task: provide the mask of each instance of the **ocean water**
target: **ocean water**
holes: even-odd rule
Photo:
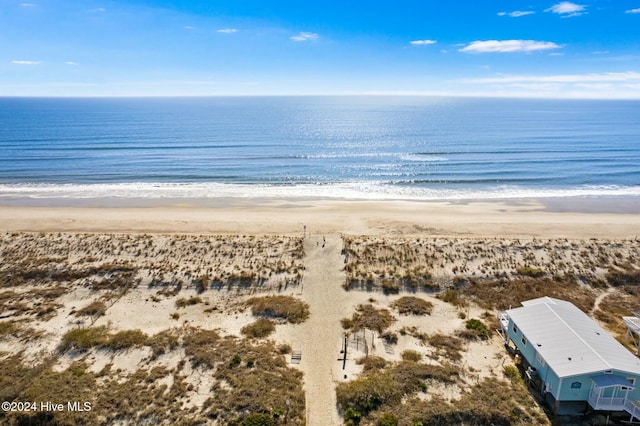
[[[0,200],[14,198],[78,198],[119,197],[128,198],[289,197],[308,196],[383,199],[497,199],[583,196],[640,196],[640,101],[499,99],[420,97],[223,97],[219,98],[98,98],[0,98]]]

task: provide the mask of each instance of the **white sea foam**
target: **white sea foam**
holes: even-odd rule
[[[248,184],[198,183],[125,183],[103,184],[0,184],[0,200],[31,199],[92,199],[107,198],[130,199],[191,199],[234,198],[306,198],[311,197],[335,199],[382,200],[481,200],[584,197],[627,196],[640,196],[640,186],[586,186],[566,189],[552,188],[541,188],[537,189],[512,186],[496,186],[476,190],[472,189],[432,188],[413,186],[393,185],[363,181],[359,182],[284,185]]]

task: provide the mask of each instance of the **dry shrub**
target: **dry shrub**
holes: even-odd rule
[[[137,330],[126,330],[120,331],[108,337],[108,340],[102,347],[114,350],[122,350],[134,347],[139,347],[146,344],[148,336],[140,330],[136,329]]]
[[[74,362],[65,370],[61,372],[54,371],[50,368],[36,369],[37,373],[19,393],[17,399],[21,401],[35,401],[37,405],[37,411],[31,411],[8,413],[6,424],[24,425],[29,424],[76,425],[98,424],[97,411],[74,412],[67,409],[67,401],[86,401],[92,403],[92,406],[96,407],[96,400],[93,390],[96,385],[94,376],[86,371],[88,366],[81,362]],[[56,412],[40,411],[40,402],[64,403],[64,410]]]
[[[102,326],[98,327],[80,328],[70,330],[64,335],[61,343],[58,348],[62,352],[69,350],[87,350],[94,347],[115,350],[123,350],[132,347],[144,345],[147,341],[147,335],[139,330],[126,330],[120,331],[114,334],[110,334],[107,327]]]
[[[275,331],[275,326],[273,322],[264,318],[260,318],[254,322],[241,328],[241,333],[246,336],[253,338],[264,338],[268,336]]]
[[[0,337],[12,334],[18,331],[19,327],[15,322],[11,321],[7,321],[3,322],[0,322]]]
[[[526,278],[510,280],[495,280],[472,283],[461,290],[464,295],[481,306],[490,309],[503,310],[519,306],[524,301],[546,296],[569,301],[585,312],[589,312],[595,303],[595,295],[590,289],[577,284],[575,280],[565,277],[553,279],[545,277],[543,278]]]
[[[397,300],[392,303],[391,306],[396,309],[397,309],[400,314],[409,315],[430,315],[432,311],[433,307],[432,303],[421,298],[416,297],[412,296],[404,296]]]
[[[368,357],[363,357],[356,360],[356,364],[363,365],[363,371],[383,369],[387,365],[387,361],[384,358],[376,356],[366,356]]]
[[[179,308],[183,308],[189,306],[195,305],[203,302],[201,298],[196,296],[191,297],[187,299],[183,298],[178,299],[175,303],[176,307]]]
[[[607,281],[613,286],[617,287],[626,286],[640,286],[640,270],[634,268],[630,265],[626,265],[626,267],[622,270],[614,268],[610,268],[606,276]]]
[[[640,295],[625,291],[627,288],[618,289],[612,293],[605,296],[601,301],[598,308],[594,313],[594,317],[603,323],[607,329],[620,337],[626,336],[626,328],[622,320],[622,316],[634,316],[633,312],[640,307]]]
[[[104,315],[107,309],[105,303],[101,301],[93,301],[93,302],[83,308],[82,308],[75,312],[75,316],[94,316],[98,317]]]
[[[339,383],[336,389],[337,401],[344,412],[345,421],[354,420],[362,416],[366,416],[372,411],[376,410],[382,406],[394,406],[401,402],[403,395],[400,386],[388,372],[376,372],[376,373],[345,383]]]
[[[463,297],[461,295],[456,289],[450,288],[437,295],[438,299],[451,304],[455,306],[465,306],[466,304]]]
[[[191,357],[193,364],[196,366],[203,364],[210,368],[214,368],[216,360],[215,353],[220,337],[217,331],[213,330],[194,330],[189,331],[184,338],[184,345],[187,356]]]
[[[179,341],[176,330],[165,330],[152,336],[147,339],[146,344],[148,346],[151,348],[153,358],[157,358],[159,356],[169,352],[178,347]]]
[[[420,362],[422,359],[422,354],[414,350],[405,350],[401,353],[401,357],[403,361],[414,362]]]
[[[511,383],[500,380],[490,379],[485,379],[474,386],[459,399],[450,403],[440,398],[434,398],[430,401],[410,400],[393,411],[400,421],[409,424],[443,424],[485,425],[489,424],[498,426],[525,425],[533,424],[540,425],[550,425],[550,421],[538,407],[526,388],[520,383]]]
[[[269,318],[281,318],[286,320],[291,323],[296,324],[304,322],[309,316],[309,306],[304,302],[291,296],[276,295],[276,296],[257,297],[249,299],[246,303],[252,310],[252,314],[256,316],[261,316]]]
[[[455,383],[460,378],[461,372],[459,368],[446,363],[442,366],[421,364],[416,362],[401,362],[384,368],[373,368],[365,369],[363,376],[353,381],[339,384],[336,389],[337,401],[342,410],[345,421],[349,424],[356,424],[362,419],[379,409],[387,411],[397,415],[396,408],[400,407],[403,400],[417,393],[426,391],[429,382],[435,381],[447,384]]]
[[[379,333],[383,333],[385,329],[389,327],[396,320],[387,309],[376,309],[372,304],[368,304],[364,305],[358,305],[351,319],[342,319],[342,326],[350,329],[354,331],[360,330],[364,328],[377,331]]]
[[[458,361],[462,359],[462,352],[464,348],[464,342],[459,338],[438,333],[428,336],[427,343],[435,349],[434,354],[436,358],[443,357],[452,361]]]
[[[59,349],[62,352],[72,349],[87,350],[93,347],[102,345],[108,342],[109,334],[106,327],[102,326],[103,327],[80,328],[69,330],[63,337]]]

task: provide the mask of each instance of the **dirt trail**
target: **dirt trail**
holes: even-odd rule
[[[604,298],[611,294],[616,290],[612,287],[608,288],[603,292],[597,296],[594,302],[594,305],[589,314],[592,317],[599,308],[600,304]]]
[[[294,343],[294,349],[302,349],[302,358],[300,366],[305,375],[305,385],[308,425],[315,426],[340,425],[341,421],[336,408],[335,388],[340,365],[337,359],[340,355],[342,331],[340,320],[348,315],[348,303],[341,286],[345,278],[341,253],[342,241],[339,235],[328,234],[324,236],[315,235],[305,240],[306,268],[303,283],[302,297],[310,305],[310,318],[296,329],[294,342],[299,342],[299,348]]]

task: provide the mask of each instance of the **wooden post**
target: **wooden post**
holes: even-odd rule
[[[347,334],[345,334],[344,339],[344,347],[343,366],[343,370],[345,369],[346,365],[347,354],[348,338]]]

